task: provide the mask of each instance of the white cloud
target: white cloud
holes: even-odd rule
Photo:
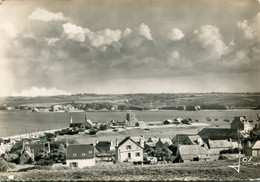
[[[90,31],[87,29],[81,28],[83,27],[77,26],[76,25],[69,23],[65,23],[67,24],[63,24],[63,28],[64,32],[68,37],[68,39],[77,40],[75,41],[84,42],[85,40],[85,33]]]
[[[138,28],[139,34],[140,35],[144,37],[149,40],[153,40],[152,36],[150,32],[150,29],[146,24],[142,23],[141,26],[140,24]]]
[[[36,8],[36,9],[28,18],[31,20],[37,20],[46,22],[51,21],[66,21],[69,19],[65,17],[62,12],[54,13],[50,12],[45,9],[40,8]]]
[[[90,41],[90,44],[95,47],[98,47],[104,45],[110,45],[114,42],[118,42],[121,38],[121,30],[114,30],[107,29],[98,31],[95,32],[89,31],[86,35]]]
[[[67,23],[63,25],[64,33],[65,34],[67,35],[68,39],[77,40],[75,41],[83,42],[87,42],[94,47],[99,47],[102,51],[106,50],[106,46],[109,45],[110,45],[114,42],[118,42],[121,38],[121,34],[122,34],[121,30],[117,29],[115,30],[107,29],[96,31],[92,31],[87,28],[85,28],[69,23]],[[87,41],[86,39],[87,37]]]
[[[9,22],[2,24],[2,26],[0,26],[0,30],[4,30],[8,36],[12,37],[12,38],[16,37],[18,33],[17,34],[17,30],[14,24]]]
[[[39,88],[37,87],[31,87],[30,91],[25,89],[20,92],[15,92],[11,95],[16,96],[22,96],[26,97],[30,96],[31,97],[43,96],[47,96],[64,95],[71,95],[71,93],[63,91],[64,90],[59,90],[53,87],[53,88],[48,89],[44,87]]]
[[[218,59],[223,55],[227,54],[229,51],[229,47],[227,46],[226,45],[222,39],[222,35],[220,33],[218,28],[214,26],[210,25],[203,25],[205,26],[201,26],[199,30],[195,30],[194,32],[196,41],[198,41],[201,46],[206,50],[213,59]]]
[[[175,41],[180,40],[184,37],[184,33],[179,29],[177,28],[173,28],[168,34],[168,36],[167,34],[168,39]]]
[[[242,29],[244,33],[246,38],[251,39],[253,39],[253,32],[252,28],[248,25],[248,21],[247,20],[243,20],[243,21],[237,23],[237,26]]]
[[[241,31],[243,31],[246,38],[251,40],[256,38],[257,39],[259,40],[260,38],[260,28],[259,30],[260,24],[260,14],[259,12],[256,16],[249,21],[248,20],[244,20],[237,23],[237,26],[243,30]]]
[[[127,28],[123,31],[122,36],[122,37],[126,37],[133,31],[129,28]]]
[[[59,38],[46,38],[45,40],[49,46],[55,46],[57,41],[59,41]]]
[[[34,34],[35,33],[30,32],[23,35],[24,38],[32,39],[35,39],[36,38]]]

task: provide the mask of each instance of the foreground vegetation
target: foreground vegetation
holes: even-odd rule
[[[187,163],[175,164],[166,164],[148,165],[136,166],[129,164],[118,164],[114,165],[104,164],[97,164],[96,166],[83,169],[69,169],[65,167],[59,167],[53,168],[46,166],[39,166],[36,168],[31,168],[18,172],[8,172],[0,174],[0,180],[7,180],[9,175],[13,175],[15,180],[30,180],[34,181],[63,180],[75,180],[98,181],[103,181],[112,180],[116,181],[123,180],[127,181],[128,180],[217,180],[221,179],[230,180],[253,179],[260,178],[260,166],[257,162],[248,164],[242,164],[239,174],[235,170],[226,166],[237,164],[237,160],[230,160],[228,161],[200,162]]]

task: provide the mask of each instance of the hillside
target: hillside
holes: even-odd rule
[[[139,94],[109,95],[87,94],[79,94],[68,96],[60,96],[38,97],[4,97],[0,98],[0,105],[5,105],[14,107],[17,106],[24,105],[32,107],[43,106],[49,107],[50,105],[57,104],[71,104],[75,107],[79,109],[91,109],[96,110],[105,109],[109,110],[114,107],[118,110],[124,110],[128,109],[135,110],[160,109],[171,110],[195,110],[193,106],[200,106],[201,109],[225,109],[229,108],[234,109],[254,109],[259,108],[260,104],[260,93],[196,93],[190,94],[186,93],[174,94],[169,94],[164,93],[160,94]]]

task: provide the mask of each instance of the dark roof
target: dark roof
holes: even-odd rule
[[[117,147],[115,148],[118,148],[122,145],[128,140],[130,139],[131,141],[140,147],[143,148],[141,145],[136,142],[129,136],[127,137],[119,143]]]
[[[232,138],[232,139],[236,139],[238,138],[236,129],[222,128],[205,128],[203,129],[197,134],[200,135],[202,139],[203,139],[220,140]]]
[[[110,151],[111,142],[107,141],[99,141],[96,145],[96,149],[100,152],[106,152]]]
[[[19,149],[23,147],[23,142],[21,141],[17,142],[13,145],[13,146],[11,150],[15,150]]]
[[[189,136],[196,136],[196,134],[192,135],[194,134],[178,134],[172,139],[172,143],[175,144],[176,143],[183,144],[184,142],[188,137]]]
[[[75,144],[71,145],[68,145],[67,148],[66,158],[69,159],[90,159],[95,157],[94,150],[94,145],[92,144]]]
[[[71,123],[69,127],[83,127],[83,123]]]

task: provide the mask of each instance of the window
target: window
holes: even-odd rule
[[[140,152],[137,152],[136,155],[136,157],[140,157]]]
[[[87,154],[83,153],[82,152],[82,156],[85,156]]]
[[[73,153],[73,156],[77,156],[77,154],[75,153]]]
[[[131,158],[131,153],[128,153],[128,158]]]
[[[78,163],[76,162],[71,162],[70,165],[70,167],[78,167]]]
[[[126,148],[127,150],[131,150],[131,145],[127,145]]]
[[[92,154],[92,151],[89,151],[90,154]]]

